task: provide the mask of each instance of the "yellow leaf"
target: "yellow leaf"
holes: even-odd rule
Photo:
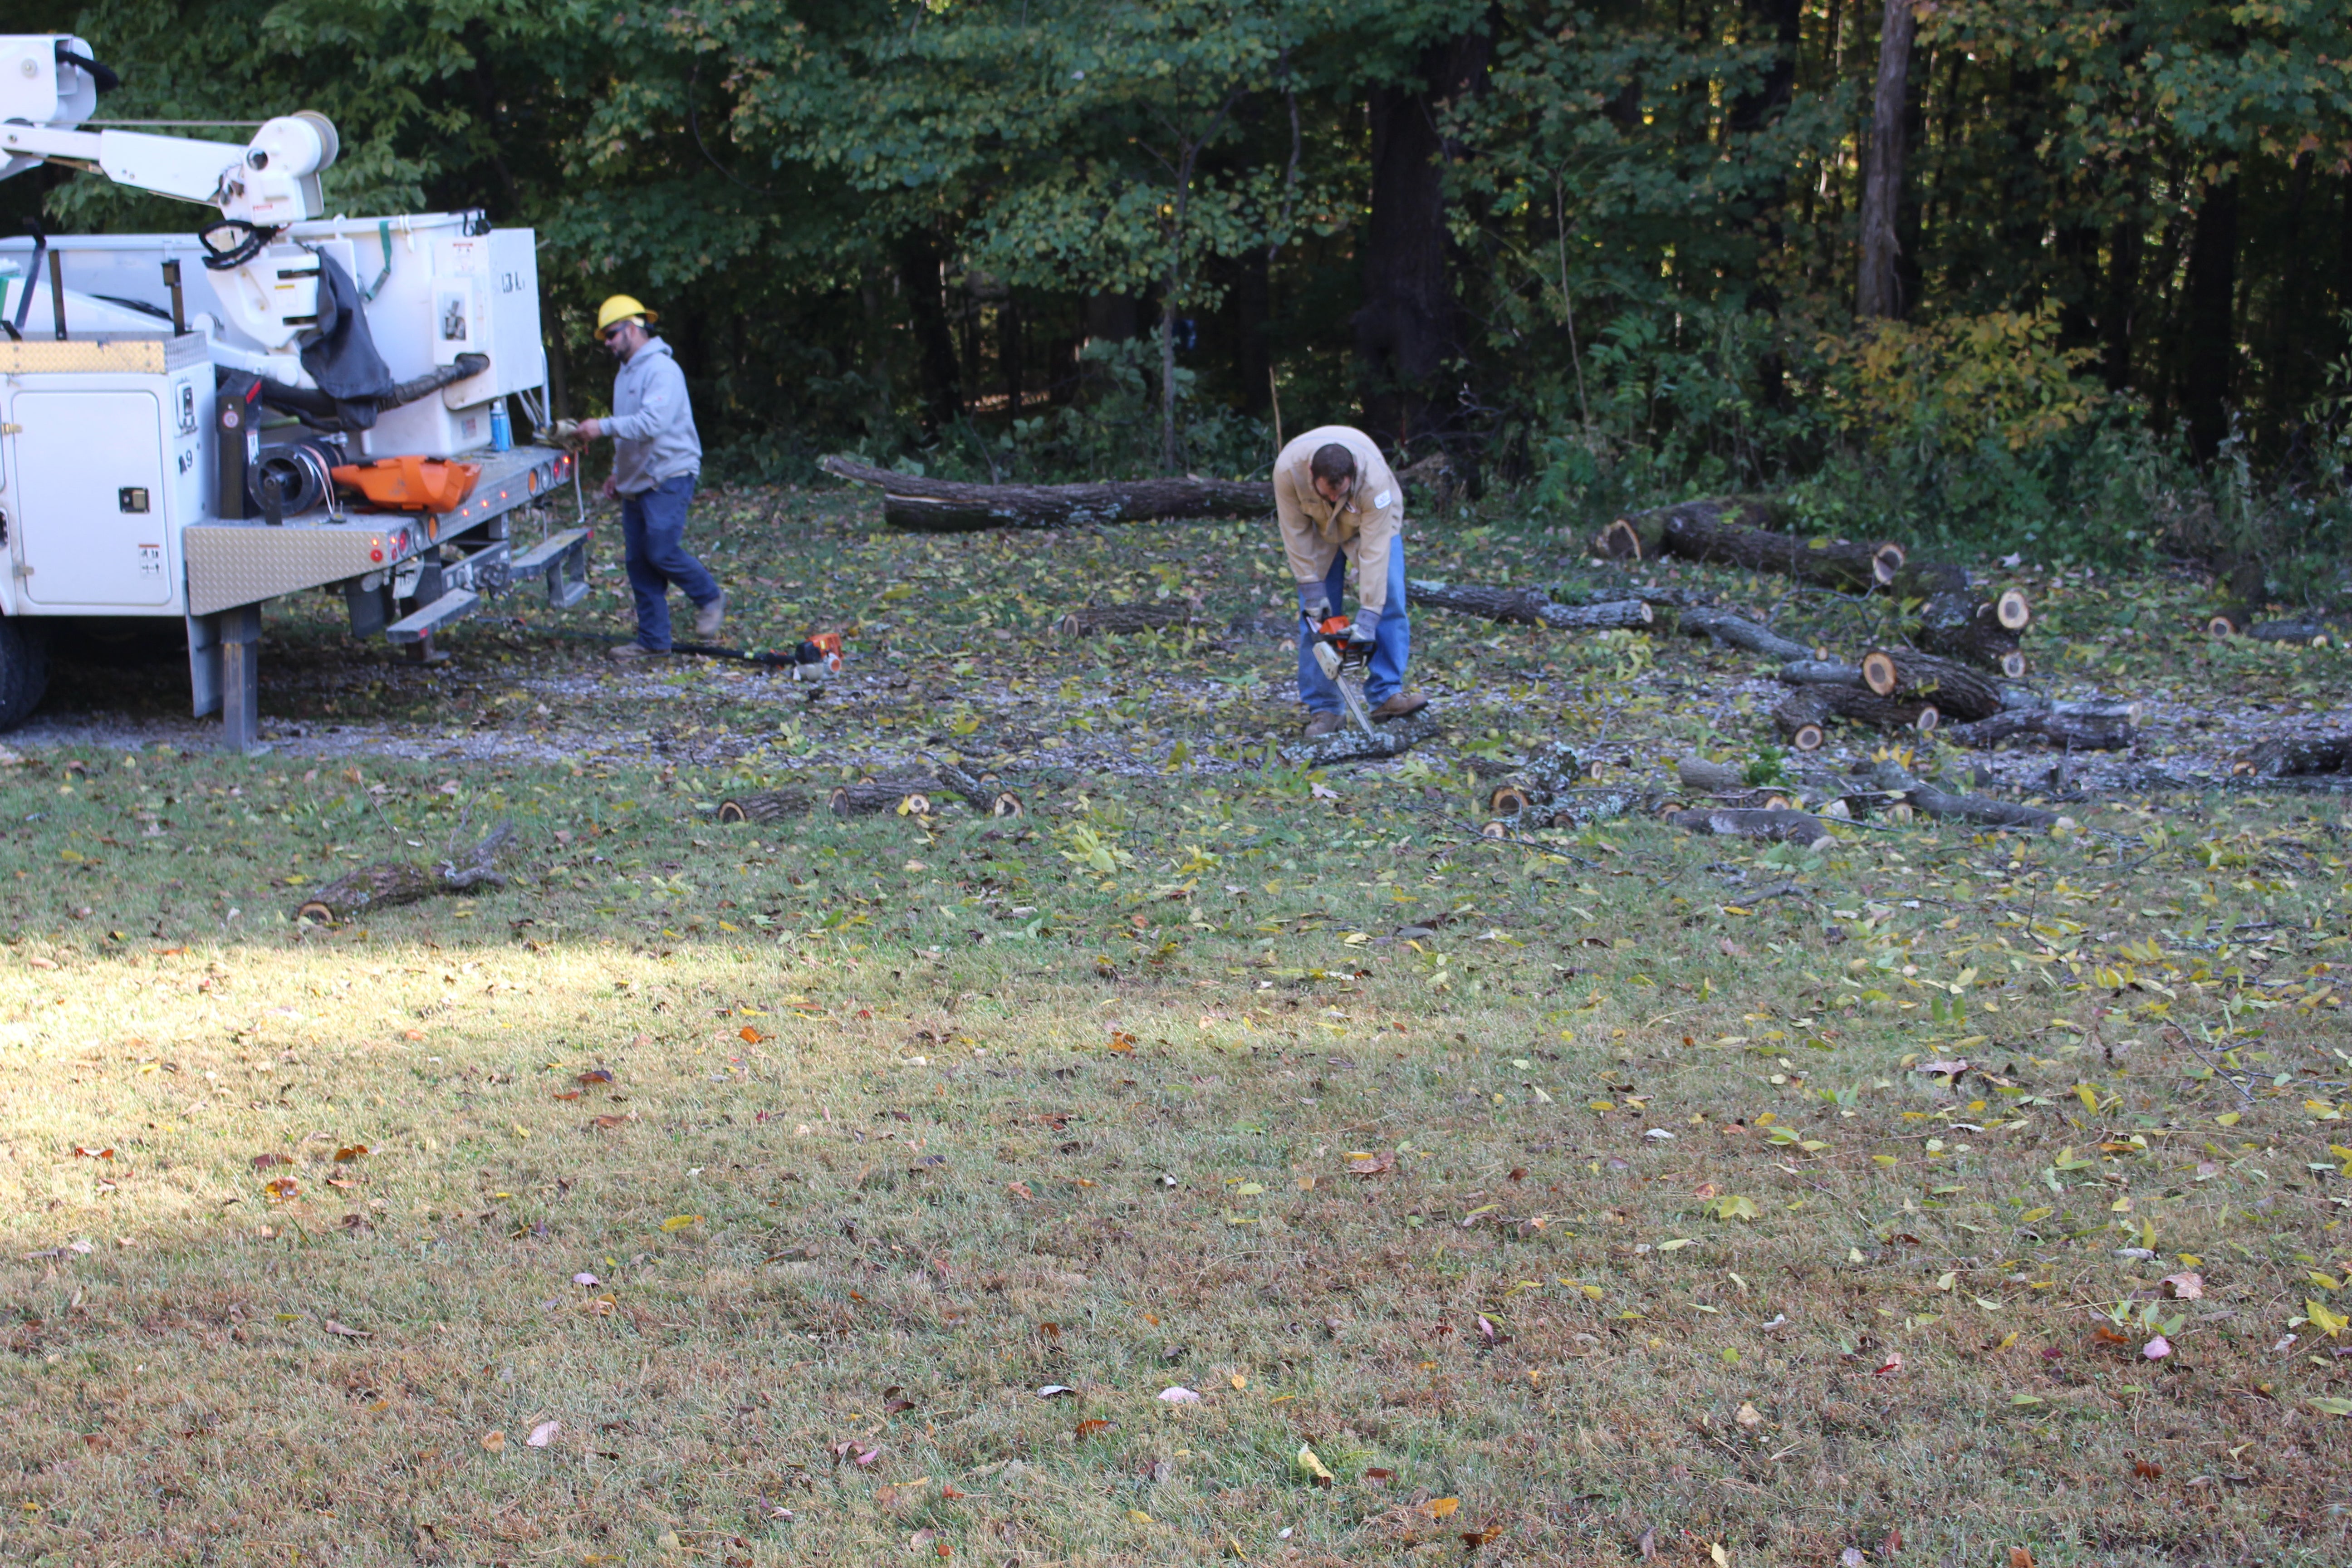
[[[1459,1508],[1459,1499],[1448,1497],[1431,1500],[1421,1506],[1421,1510],[1433,1521],[1441,1521],[1454,1514]]]
[[[2314,1300],[2307,1300],[2305,1305],[2306,1314],[2313,1325],[2320,1329],[2332,1338],[2341,1336],[2348,1325],[2352,1327],[2352,1320],[2330,1310],[2326,1304]]]
[[[1302,1445],[1296,1457],[1297,1467],[1303,1474],[1318,1484],[1329,1486],[1337,1479],[1308,1445]]]
[[[1155,1522],[1151,1516],[1140,1510],[1131,1509],[1128,1512],[1129,1519],[1135,1524],[1150,1526]]]
[[[519,1123],[510,1123],[510,1129],[517,1137],[527,1139],[531,1136],[530,1131]]]
[[[481,1447],[489,1452],[496,1453],[501,1452],[505,1445],[506,1438],[502,1429],[493,1429],[485,1435],[478,1440]]]
[[[2026,1211],[2018,1217],[2021,1224],[2032,1224],[2049,1217],[2054,1211],[2052,1207],[2043,1206]]]
[[[2235,1110],[2215,1116],[2216,1124],[2225,1127],[2234,1127],[2239,1122],[2241,1114]]]
[[[1710,1557],[1717,1568],[1728,1568],[1729,1559],[1728,1553],[1721,1543],[1710,1543]]]
[[[1232,1387],[1237,1391],[1244,1390],[1247,1386],[1249,1380],[1246,1375],[1237,1373],[1230,1375],[1229,1380]]]
[[[2076,1096],[2088,1110],[2095,1113],[2099,1110],[2099,1100],[2097,1091],[2093,1086],[2086,1084],[2078,1084],[2075,1092]]]
[[[660,1227],[664,1232],[674,1233],[701,1222],[702,1216],[694,1215],[679,1215],[667,1217],[661,1224]]]

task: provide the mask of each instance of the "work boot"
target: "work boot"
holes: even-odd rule
[[[1310,742],[1319,740],[1335,732],[1342,727],[1342,716],[1335,712],[1317,713],[1310,719],[1305,730],[1305,738]]]
[[[1371,710],[1370,718],[1376,722],[1383,722],[1414,714],[1428,706],[1428,699],[1421,694],[1399,691]]]
[[[616,663],[630,663],[651,658],[658,656],[658,650],[652,650],[635,640],[610,647],[605,653],[606,658]]]
[[[709,604],[698,607],[692,629],[697,639],[707,641],[716,637],[722,627],[726,606],[726,596],[723,590]]]

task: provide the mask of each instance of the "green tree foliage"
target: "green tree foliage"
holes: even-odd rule
[[[656,300],[728,463],[790,474],[831,447],[981,475],[1262,466],[1274,432],[1328,418],[1391,421],[1375,434],[1570,510],[1664,488],[1798,481],[1828,511],[1864,495],[1954,526],[2081,519],[2162,466],[2223,453],[2309,495],[2342,467],[2340,390],[2352,302],[2352,10],[2326,0],[1942,0],[1921,5],[1908,77],[1898,321],[1858,331],[1851,308],[1881,7],[1865,0],[96,0],[69,21],[126,75],[106,112],[123,118],[250,120],[301,105],[324,109],[345,132],[332,200],[352,212],[473,205],[540,230],[562,400],[584,410],[604,395],[583,321],[602,295],[622,288]],[[1444,287],[1459,320],[1406,323],[1444,352],[1441,395],[1413,405],[1372,395],[1365,311],[1373,234],[1442,227]],[[12,212],[88,227],[182,225],[187,213],[49,170],[0,187]],[[1376,146],[1401,112],[1435,126],[1444,199],[1417,207]],[[57,25],[10,0],[10,31]]]

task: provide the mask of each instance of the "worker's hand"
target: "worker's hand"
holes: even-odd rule
[[[600,495],[606,500],[617,499],[620,493],[617,488],[617,480],[609,475],[600,488]]]
[[[1382,612],[1379,609],[1360,605],[1355,620],[1349,629],[1347,651],[1351,655],[1368,653],[1374,645]]]
[[[1299,584],[1298,595],[1302,616],[1311,623],[1318,624],[1333,613],[1327,590],[1323,584]]]
[[[577,437],[583,442],[595,440],[603,437],[604,432],[600,421],[593,418],[581,420],[576,426]]]

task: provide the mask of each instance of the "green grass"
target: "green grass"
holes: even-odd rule
[[[2112,809],[2097,832],[2032,839],[1916,827],[1845,837],[1826,858],[1695,843],[1643,822],[1513,845],[1468,837],[1458,782],[1286,774],[1048,782],[1014,823],[949,816],[720,828],[707,814],[725,774],[429,764],[83,751],[0,772],[6,946],[0,950],[0,1287],[8,1301],[3,1556],[19,1562],[824,1562],[1364,1563],[1480,1561],[1633,1561],[1833,1562],[1843,1547],[1965,1563],[2313,1562],[2341,1555],[2347,1343],[2309,1321],[2347,1308],[2343,1098],[2344,823],[2296,801]],[[424,856],[502,816],[520,832],[506,890],[394,910],[329,932],[288,921],[303,890],[358,857]],[[1961,1057],[1990,1071],[1955,1084],[1922,1068]],[[2162,1277],[2200,1274],[2201,1299],[2163,1300]],[[1308,1484],[1302,1443],[1338,1478]]]

